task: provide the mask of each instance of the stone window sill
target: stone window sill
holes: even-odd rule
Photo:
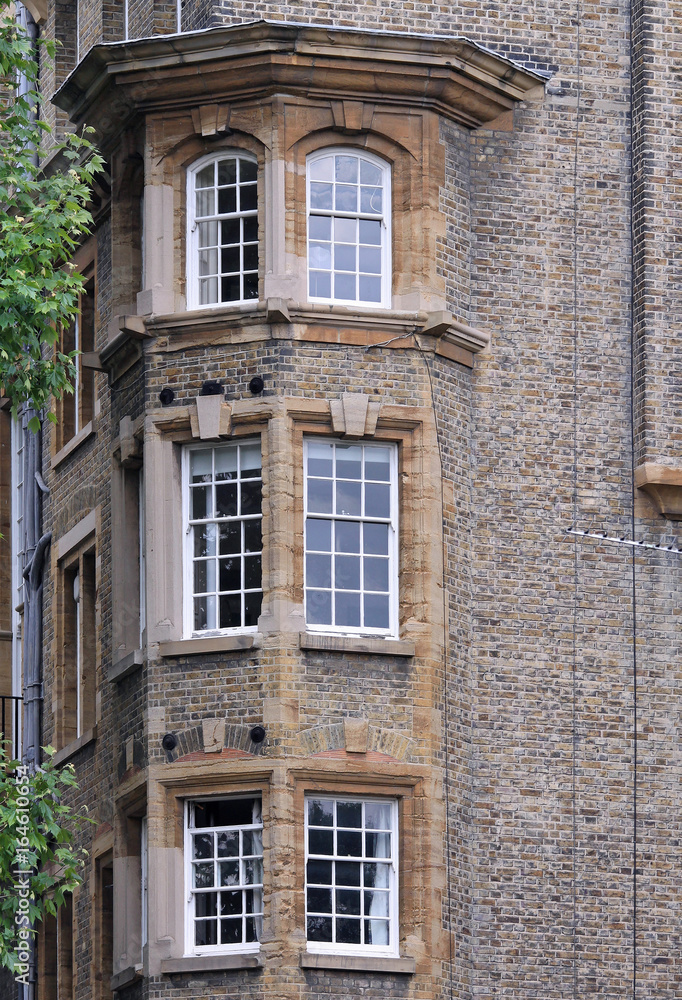
[[[258,633],[227,635],[202,638],[191,638],[159,643],[159,655],[163,657],[175,657],[256,649],[260,648],[262,644],[262,636]]]
[[[68,457],[86,441],[96,433],[96,426],[95,422],[91,420],[55,454],[50,463],[51,469],[55,469]]]
[[[185,957],[176,959],[167,959],[161,961],[161,973],[166,974],[192,972],[229,970],[234,969],[250,969],[262,967],[263,961],[260,955],[256,953],[249,953],[245,954],[239,954]]]
[[[414,974],[416,967],[415,959],[409,957],[395,958],[372,956],[353,956],[322,954],[303,952],[300,956],[300,968],[333,969],[351,972],[372,972],[385,973]]]
[[[109,668],[108,673],[108,680],[111,682],[118,682],[138,671],[141,667],[144,661],[143,653],[140,649],[132,651],[113,663]]]
[[[90,743],[95,741],[97,737],[97,727],[95,726],[90,729],[85,731],[82,735],[68,744],[57,752],[53,758],[54,765],[60,765],[65,763],[84,747]]]
[[[368,655],[385,655],[411,657],[415,656],[415,644],[411,641],[358,636],[344,636],[328,634],[306,632],[300,633],[299,640],[300,648],[306,650],[313,650],[339,652],[350,652]]]

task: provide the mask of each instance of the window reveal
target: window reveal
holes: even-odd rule
[[[306,799],[306,933],[309,950],[349,952],[371,950],[395,953],[397,949],[397,837],[396,830],[397,804],[394,800],[311,798]]]
[[[390,306],[389,228],[390,210],[390,178],[388,165],[375,158],[348,151],[332,151],[310,157],[308,164],[308,271],[310,299],[383,306]]]
[[[188,886],[188,951],[221,950],[257,950],[262,931],[263,907],[263,874],[262,813],[260,797],[234,798],[188,802],[187,807],[187,838],[186,843]]]
[[[395,632],[397,590],[396,547],[397,526],[396,447],[392,445],[364,445],[310,440],[306,442],[305,497],[305,571],[306,623],[308,627],[352,631],[365,631],[385,634]]]
[[[262,601],[262,486],[260,444],[252,441],[247,443],[189,450],[187,459],[189,520],[188,531],[191,607],[189,613],[191,633],[257,626]]]

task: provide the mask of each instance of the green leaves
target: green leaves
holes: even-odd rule
[[[0,116],[0,382],[14,409],[26,401],[36,410],[49,409],[50,399],[72,390],[75,368],[73,356],[53,353],[58,330],[69,323],[77,312],[84,279],[67,264],[94,223],[88,207],[94,177],[104,164],[87,135],[70,135],[63,141],[54,143],[50,126],[35,114],[40,105],[37,66],[30,41],[10,17],[0,18],[0,82],[10,86],[23,74],[29,92],[5,103]],[[64,163],[63,170],[41,169],[35,161],[35,150],[41,150],[42,163]],[[39,38],[43,54],[53,56],[54,45]],[[7,9],[7,3],[0,0],[0,8]]]
[[[54,915],[64,901],[64,894],[73,891],[83,880],[83,865],[88,852],[74,845],[74,835],[78,829],[93,821],[82,815],[82,805],[77,811],[64,801],[65,791],[78,788],[73,765],[56,768],[52,761],[55,751],[50,747],[45,748],[47,762],[33,774],[8,757],[5,745],[0,741],[0,965],[14,972],[19,968],[20,941],[25,940],[27,926],[43,921],[45,914]]]

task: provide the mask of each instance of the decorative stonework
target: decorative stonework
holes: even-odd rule
[[[384,757],[402,761],[412,761],[416,746],[415,741],[398,732],[377,727],[362,719],[345,719],[341,722],[325,725],[302,731],[298,738],[302,753],[312,756],[344,754],[378,754]]]
[[[653,463],[644,463],[635,471],[635,485],[647,494],[661,514],[671,520],[682,520],[682,469]]]

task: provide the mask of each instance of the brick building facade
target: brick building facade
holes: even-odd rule
[[[209,997],[530,998],[680,997],[679,699],[677,522],[682,516],[678,345],[679,101],[673,67],[677,0],[661,5],[556,2],[539,11],[526,3],[267,2],[34,0],[26,5],[42,32],[63,42],[43,80],[56,130],[92,124],[108,166],[95,194],[95,230],[75,261],[88,281],[72,343],[84,352],[76,392],[42,433],[42,530],[52,532],[44,579],[42,738],[76,766],[80,802],[94,816],[86,881],[38,939],[35,1000],[197,1000]],[[0,510],[14,561],[2,568],[14,599],[4,605],[3,693],[20,695],[21,463],[0,484]],[[26,437],[4,412],[0,442],[5,457],[20,453]]]

